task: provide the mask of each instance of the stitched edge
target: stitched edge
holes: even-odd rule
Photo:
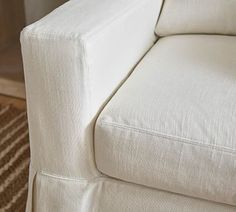
[[[236,154],[236,149],[233,149],[217,145],[204,144],[203,141],[200,141],[196,139],[192,139],[188,138],[175,136],[173,135],[169,135],[158,132],[154,130],[148,129],[138,128],[133,126],[111,122],[102,121],[100,124],[101,126],[104,125],[112,127],[121,129],[126,130],[134,131],[140,133],[163,138],[176,141],[183,143],[201,147],[214,149],[218,151],[227,152],[227,153]]]
[[[98,24],[97,26],[87,32],[81,33],[78,31],[68,33],[61,35],[63,34],[59,34],[48,32],[49,31],[43,33],[37,32],[35,34],[35,24],[32,24],[26,27],[22,30],[21,34],[29,37],[30,35],[31,39],[37,39],[54,40],[58,41],[63,40],[61,39],[66,40],[73,41],[77,39],[82,39],[89,38],[93,36],[103,32],[108,27],[114,23],[120,20],[124,17],[135,11],[137,11],[135,10],[143,7],[140,7],[147,3],[146,1],[141,1],[134,0],[133,2],[128,4],[115,15],[112,17],[108,17],[108,20]],[[68,3],[69,2],[65,3],[68,4]]]
[[[55,179],[60,180],[72,181],[79,182],[83,181],[84,182],[93,181],[97,179],[102,179],[107,177],[105,175],[95,176],[97,177],[85,178],[75,178],[67,177],[51,173],[49,173],[45,171],[39,171],[38,174],[44,176],[50,177]]]

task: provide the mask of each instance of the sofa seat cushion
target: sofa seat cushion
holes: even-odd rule
[[[98,169],[105,174],[122,180],[160,189],[228,204],[236,205],[236,37],[211,35],[180,35],[161,38],[142,60],[128,79],[105,107],[99,116],[95,128],[94,142],[95,148],[95,158]]]

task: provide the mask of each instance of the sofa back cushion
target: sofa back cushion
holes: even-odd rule
[[[162,11],[159,18],[157,25],[156,30],[157,35],[161,36],[165,36],[175,34],[191,34],[196,33],[213,34],[217,34],[236,35],[236,0],[164,0]]]

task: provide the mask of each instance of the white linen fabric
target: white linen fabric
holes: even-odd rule
[[[114,1],[106,0],[97,1],[93,0],[73,0],[63,5],[41,20],[25,28],[22,33],[21,38],[25,75],[30,135],[31,155],[30,184],[27,211],[31,211],[33,180],[37,172],[44,171],[52,174],[80,179],[89,179],[100,175],[95,166],[93,155],[93,132],[94,122],[98,113],[106,102],[156,40],[154,32],[158,14],[162,2],[158,0],[118,0]]]
[[[34,195],[35,197],[34,211],[54,212],[191,212],[235,212],[236,208],[232,206],[202,200],[158,190],[149,188],[104,177],[96,178],[92,180],[86,180],[82,181],[80,180],[60,178],[57,176],[48,175],[44,173],[38,173],[36,179]]]
[[[126,181],[144,185],[155,188],[174,192],[232,205],[236,205],[236,97],[236,37],[231,36],[195,35],[180,35],[161,38],[140,63],[129,78],[113,97],[99,116],[95,131],[95,158],[98,169],[106,175]]]
[[[86,212],[135,211],[186,212],[190,211],[223,212],[236,211],[235,207],[158,190],[158,188],[234,205],[236,201],[235,186],[235,133],[231,124],[235,125],[235,37],[184,36],[161,39],[153,49],[145,56],[157,40],[155,29],[163,0],[71,0],[44,18],[23,30],[21,37],[25,76],[30,136],[31,158],[27,212]],[[145,57],[130,78],[116,95],[113,95],[143,57]],[[99,118],[94,140],[94,130],[96,119],[111,97],[113,97]],[[110,176],[122,179],[116,180],[104,175],[101,171]],[[94,155],[94,144],[96,152],[96,162]],[[155,134],[159,130],[162,134]]]
[[[236,0],[165,0],[161,14],[156,28],[156,32],[159,36],[163,36],[176,34],[197,33],[223,34],[236,35]]]

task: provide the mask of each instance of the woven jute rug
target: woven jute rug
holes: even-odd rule
[[[0,212],[21,212],[25,211],[26,202],[27,196],[27,191],[28,171],[30,154],[29,147],[29,141],[26,111],[18,109],[10,105],[6,106],[0,106]]]

